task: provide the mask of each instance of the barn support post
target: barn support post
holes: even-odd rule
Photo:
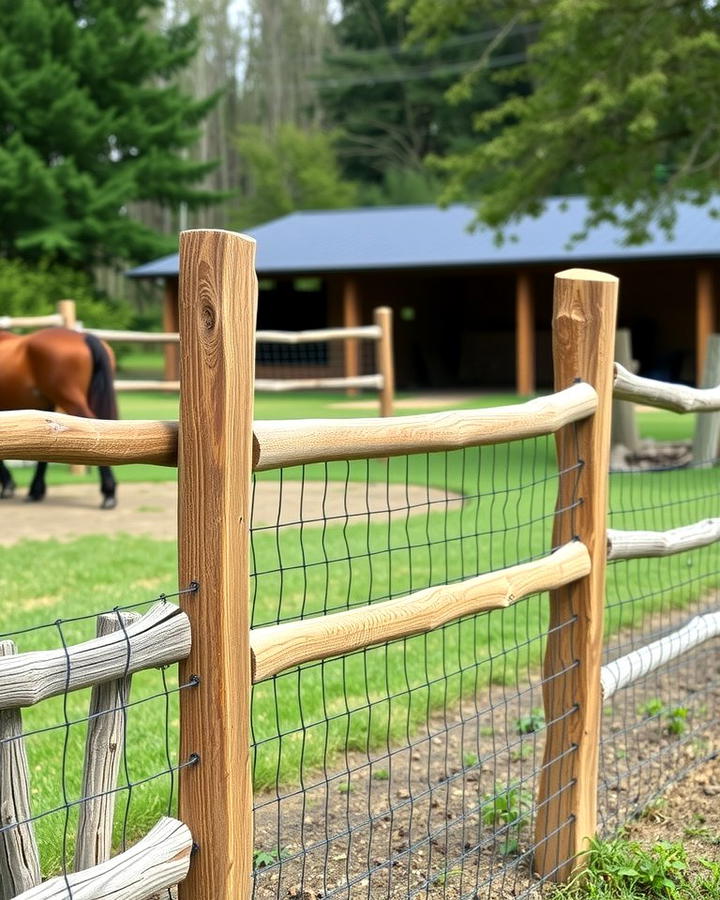
[[[696,273],[696,385],[701,386],[705,363],[705,356],[710,335],[717,330],[716,301],[714,286],[714,273],[712,267],[707,264],[699,264]]]
[[[535,309],[532,279],[529,272],[522,270],[517,273],[516,280],[516,389],[518,394],[527,396],[535,393]]]
[[[552,542],[555,547],[577,538],[587,547],[591,558],[591,573],[567,586],[550,592],[550,614],[543,675],[543,693],[547,731],[536,813],[534,868],[541,876],[563,882],[581,863],[579,857],[597,830],[597,789],[601,692],[600,675],[605,597],[606,542],[614,343],[618,290],[617,277],[585,269],[573,269],[556,274],[554,295],[553,348],[555,390],[563,390],[580,378],[595,388],[599,403],[594,416],[561,429],[556,435],[560,479]]]
[[[181,376],[179,446],[179,576],[181,588],[197,587],[182,596],[182,606],[192,625],[192,651],[180,667],[180,683],[193,685],[180,692],[181,733],[180,750],[181,767],[179,791],[179,817],[191,830],[196,849],[188,877],[179,887],[179,900],[246,900],[251,894],[253,835],[253,803],[251,773],[250,693],[251,689],[249,542],[251,511],[252,441],[257,280],[255,273],[255,241],[248,237],[218,230],[185,231],[180,238],[180,290]]]
[[[358,327],[361,323],[361,311],[357,279],[348,275],[343,284],[343,296],[342,311],[344,327]],[[360,374],[359,341],[355,338],[351,338],[344,341],[345,350],[344,369],[344,377],[353,377]],[[349,388],[345,391],[347,396],[357,395],[358,388]]]
[[[384,417],[392,416],[394,411],[394,398],[395,386],[393,344],[393,310],[389,307],[377,307],[374,313],[374,321],[381,331],[377,344],[378,373],[382,375],[383,381],[380,391],[380,415]]]
[[[163,310],[163,332],[179,332],[179,307],[178,294],[179,290],[178,277],[168,276],[165,280]],[[164,346],[164,377],[166,381],[177,381],[179,366],[179,348],[177,344],[167,343]]]

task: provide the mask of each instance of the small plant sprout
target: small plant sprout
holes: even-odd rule
[[[532,792],[518,785],[511,785],[505,789],[501,786],[496,786],[495,795],[485,794],[482,810],[482,817],[484,824],[489,826],[510,825],[519,829],[530,823],[533,800]]]
[[[687,721],[689,710],[685,707],[679,706],[667,710],[666,717],[666,726],[669,733],[675,735],[682,735],[687,729]]]
[[[530,734],[541,730],[545,724],[545,719],[543,710],[539,708],[534,708],[530,714],[518,718],[515,722],[516,729],[518,734]]]
[[[374,769],[372,776],[373,780],[380,781],[385,781],[389,780],[389,771],[386,769]]]
[[[253,854],[253,868],[258,869],[265,868],[278,862],[287,855],[285,848],[268,850],[255,850]]]
[[[640,707],[638,711],[640,714],[647,718],[652,718],[660,716],[663,712],[665,708],[664,704],[660,698],[652,698]]]
[[[463,754],[463,764],[464,768],[471,768],[477,765],[479,759],[477,754],[471,752],[467,752]]]

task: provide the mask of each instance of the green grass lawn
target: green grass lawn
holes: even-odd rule
[[[547,552],[556,484],[552,438],[447,454],[307,467],[305,478],[431,486],[463,496],[464,502],[445,510],[443,503],[410,509],[389,522],[330,520],[326,524],[258,530],[253,538],[254,594],[253,622],[257,625],[378,600],[508,565]],[[429,711],[492,684],[511,684],[540,664],[547,605],[544,597],[532,597],[508,609],[457,622],[428,635],[308,667],[257,687],[253,703],[256,787],[307,778],[346,748],[363,749],[405,739],[424,723]],[[149,600],[176,587],[176,549],[172,543],[122,535],[110,540],[92,536],[66,543],[28,541],[0,551],[0,632],[8,632]],[[614,527],[663,528],[717,513],[717,473],[710,469],[614,476],[611,502]],[[26,732],[61,722],[62,728],[27,738],[35,813],[63,806],[62,773],[68,798],[79,796],[85,725],[64,725],[87,714],[88,691],[44,703],[23,713]],[[681,605],[716,584],[716,548],[664,559],[650,580],[646,562],[625,564],[622,578],[609,578],[608,631],[640,620],[647,611]],[[167,721],[174,760],[178,708],[174,694],[166,706],[164,697],[134,706],[128,717],[128,748],[121,781],[135,783],[167,768],[165,727]],[[256,418],[311,417],[357,414],[334,406],[339,395],[258,396]],[[171,782],[164,776],[132,789],[128,819],[131,838],[145,831],[167,807]],[[177,414],[176,399],[165,395],[123,395],[123,418],[174,418]],[[60,864],[65,813],[60,811],[37,822],[45,870],[54,872]],[[693,419],[649,412],[640,416],[641,431],[662,439],[677,439],[679,424],[690,434]],[[53,627],[16,636],[20,651],[59,646],[59,628]],[[161,675],[153,671],[134,676],[133,700],[162,692]],[[128,466],[118,473],[121,480],[174,477],[173,471]],[[94,627],[90,619],[62,626],[67,643],[90,637]],[[643,509],[624,519],[620,511],[630,503]],[[484,406],[513,401],[511,397],[483,398]],[[51,480],[68,480],[68,474],[58,465]],[[282,477],[292,480],[301,474],[290,469]],[[619,604],[618,599],[635,597],[632,604]],[[67,737],[66,766],[60,766]],[[123,807],[116,824],[121,831]]]

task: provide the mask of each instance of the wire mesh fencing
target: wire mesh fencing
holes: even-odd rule
[[[252,712],[255,791],[254,897],[319,896],[327,897],[498,896],[511,889],[520,896],[537,886],[529,873],[544,730],[541,663],[547,628],[547,598],[536,594],[506,609],[469,616],[422,635],[408,637],[294,668],[255,685]],[[253,627],[292,622],[375,603],[537,559],[550,553],[558,478],[576,476],[580,461],[559,474],[553,438],[541,438],[459,451],[281,469],[274,478],[255,477],[253,512]],[[572,517],[581,500],[575,496],[559,516]],[[572,618],[556,627],[572,630]]]
[[[683,779],[694,767],[718,754],[720,715],[720,639],[705,642],[661,666],[616,693],[605,706],[602,726],[599,809],[601,833],[608,835],[652,805],[668,786]],[[718,610],[718,588],[720,584],[720,545],[716,542],[700,548],[662,557],[614,560],[608,564],[606,625],[609,635],[605,645],[605,663],[615,660],[666,637],[670,638],[695,617]],[[720,499],[720,487],[714,461],[611,474],[610,528],[664,532],[716,517]]]
[[[59,877],[57,896],[72,898],[75,894],[73,873],[85,871],[132,847],[164,816],[175,815],[178,772],[195,761],[178,759],[177,742],[179,694],[194,687],[194,682],[180,683],[173,660],[185,651],[187,631],[173,600],[190,589],[143,602],[40,624],[29,624],[0,632],[0,870],[0,897],[7,900],[37,885],[45,878]],[[24,610],[15,621],[30,620],[32,614]]]

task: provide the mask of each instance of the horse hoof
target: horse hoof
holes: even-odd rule
[[[25,499],[25,502],[31,503],[35,502],[39,502],[43,500],[45,495],[43,494],[38,495],[28,494]]]
[[[100,508],[104,510],[114,509],[117,505],[117,499],[113,496],[107,496],[103,498]]]
[[[4,488],[0,492],[0,499],[10,499],[14,497],[15,489],[13,485],[12,487],[8,487]]]

